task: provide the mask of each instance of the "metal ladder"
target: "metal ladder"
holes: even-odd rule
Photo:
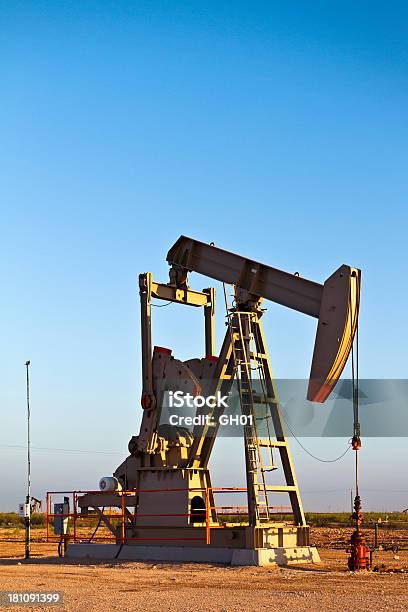
[[[252,425],[244,426],[244,436],[247,477],[249,522],[255,526],[273,519],[268,499],[268,493],[285,492],[289,494],[296,524],[302,525],[306,524],[295,474],[287,441],[284,433],[279,411],[278,399],[272,376],[269,360],[257,311],[246,312],[227,308],[227,314],[234,366],[234,375],[236,379],[242,415],[252,416]],[[281,460],[286,480],[286,485],[275,485],[267,483],[267,476],[277,469],[273,455],[274,447],[279,450]],[[267,459],[265,465],[262,456],[262,448],[267,448]],[[265,406],[264,414],[259,414],[259,406]],[[259,430],[262,426],[262,436]]]

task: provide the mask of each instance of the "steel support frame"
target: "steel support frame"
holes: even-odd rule
[[[142,420],[143,430],[148,432],[147,437],[146,452],[153,452],[153,445],[152,441],[154,436],[156,407],[156,400],[153,388],[153,381],[152,358],[153,354],[151,310],[153,298],[194,307],[202,307],[204,311],[205,355],[212,356],[215,352],[215,334],[214,330],[215,300],[215,288],[206,288],[202,292],[193,290],[186,286],[181,288],[171,284],[165,284],[154,281],[151,272],[139,275],[140,304],[141,312],[142,374],[142,394],[141,403],[144,410]]]

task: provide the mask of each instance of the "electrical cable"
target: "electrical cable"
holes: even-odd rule
[[[105,505],[102,509],[101,513],[99,517],[99,520],[95,529],[93,533],[88,541],[89,544],[93,539],[96,533],[100,526],[105,508]]]
[[[122,550],[123,546],[123,541],[120,545],[120,546],[115,556],[114,555],[114,559],[118,559],[119,556]]]
[[[58,555],[61,559],[63,557],[62,550],[62,548],[63,538],[61,538],[58,544]]]
[[[343,453],[337,457],[333,459],[323,459],[318,457],[309,451],[300,441],[286,420],[281,411],[281,416],[292,435],[301,448],[311,457],[316,460],[323,463],[333,463],[338,461],[344,457],[351,448],[350,444]]]
[[[309,456],[318,461],[324,463],[333,463],[338,461],[342,459],[348,452],[351,448],[351,446],[348,446],[344,452],[340,455],[337,457],[333,459],[323,459],[318,457],[314,455],[305,447],[302,444],[295,436],[293,436],[299,445]]]
[[[31,450],[40,451],[55,452],[78,453],[107,455],[120,454],[124,454],[120,451],[105,451],[73,449],[54,448],[42,447],[31,447]],[[26,446],[22,445],[0,445],[0,450],[15,449],[26,450]]]
[[[174,303],[173,301],[170,301],[164,304],[159,305],[161,304],[158,304],[152,303],[151,306],[160,308],[168,306]]]

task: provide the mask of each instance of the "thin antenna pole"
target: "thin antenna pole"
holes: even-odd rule
[[[25,362],[26,370],[26,388],[27,410],[27,493],[26,500],[25,523],[25,558],[30,559],[30,550],[31,506],[30,502],[31,498],[31,466],[30,443],[30,388],[29,371],[30,361]]]

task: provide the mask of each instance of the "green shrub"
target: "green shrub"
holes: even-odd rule
[[[21,517],[16,513],[10,512],[12,513],[0,513],[0,528],[24,528],[25,524],[25,519]],[[31,515],[31,527],[36,528],[45,527],[46,523],[46,518],[44,514],[39,513],[35,513]]]

